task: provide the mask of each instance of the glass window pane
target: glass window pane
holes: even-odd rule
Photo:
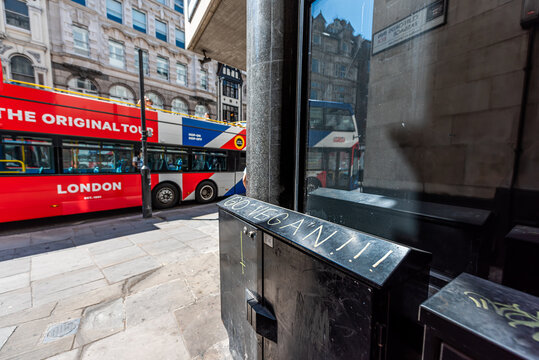
[[[113,66],[121,68],[125,68],[125,62],[124,45],[115,41],[111,40],[109,40],[109,64]]]
[[[144,72],[147,76],[150,72],[149,63],[149,57],[148,52],[147,50],[143,50],[142,59],[143,57],[143,66]],[[138,73],[139,70],[139,58],[138,54],[139,48],[135,48],[135,68]]]
[[[160,21],[156,19],[155,21],[156,33],[156,37],[161,40],[166,42],[167,41],[168,33],[167,24],[164,22]]]
[[[195,116],[200,117],[205,117],[207,113],[208,115],[208,110],[206,106],[199,104],[195,106]]]
[[[34,69],[30,60],[25,57],[21,56],[15,56],[10,59],[11,75],[12,79],[15,80],[31,83],[35,83]]]
[[[17,0],[4,0],[5,7],[6,23],[9,25],[15,26],[23,29],[30,30],[30,26],[28,8],[26,2]]]
[[[129,89],[122,85],[114,85],[110,88],[109,92],[110,98],[113,99],[127,102],[134,103],[134,95]]]
[[[154,108],[159,109],[163,109],[163,101],[162,97],[157,94],[152,92],[148,92],[145,96],[149,98],[152,103],[151,107]]]
[[[174,0],[174,9],[182,14],[184,13],[184,4],[183,0]]]
[[[181,48],[185,48],[185,35],[184,31],[181,30],[176,28],[175,30],[176,46],[180,47]]]
[[[187,67],[185,64],[177,63],[176,72],[177,70],[177,83],[184,86],[187,86],[188,82],[187,77]]]
[[[179,99],[174,99],[172,100],[171,109],[172,111],[181,113],[186,114],[188,114],[188,107],[186,103],[183,100]]]
[[[135,9],[132,9],[133,24],[133,28],[138,31],[145,33],[146,33],[146,14],[142,12]]]
[[[169,80],[169,66],[168,59],[160,56],[157,56],[157,73],[159,77],[165,80]]]
[[[74,49],[75,53],[81,55],[85,56],[89,56],[89,41],[88,30],[84,28],[77,26],[73,26],[73,33]]]
[[[73,78],[69,80],[68,85],[68,89],[74,91],[80,92],[88,94],[97,94],[97,88],[89,79],[81,78]]]
[[[182,172],[189,171],[188,164],[188,160],[189,156],[186,150],[171,148],[167,148],[166,153],[166,157],[167,167],[168,171]]]
[[[111,20],[115,21],[121,24],[122,23],[123,13],[122,4],[120,1],[112,0],[107,0],[107,18]]]
[[[21,174],[46,174],[55,173],[52,142],[50,139],[42,138],[25,137],[17,136],[2,136],[0,147],[0,164],[0,173],[8,174],[12,173]]]

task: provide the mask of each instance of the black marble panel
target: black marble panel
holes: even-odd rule
[[[420,320],[426,327],[426,336],[424,352],[424,360],[439,358],[440,347],[446,345],[451,347],[468,358],[477,359],[539,359],[539,298],[468,274],[463,273],[440,291],[422,304],[420,310]]]
[[[241,196],[234,196],[219,202],[219,207],[228,211],[262,229],[291,243],[324,261],[338,266],[352,275],[378,288],[384,287],[392,276],[395,281],[399,281],[399,273],[394,271],[400,266],[414,266],[418,270],[427,266],[430,260],[430,254],[424,252],[363,233],[313,217],[282,208],[250,198]]]
[[[503,270],[503,279],[502,284],[525,292],[539,297],[539,228],[528,226],[516,225],[505,238],[505,246],[506,250],[505,257],[505,262]]]

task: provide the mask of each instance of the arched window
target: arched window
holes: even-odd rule
[[[73,78],[69,80],[68,84],[68,88],[69,90],[83,93],[88,94],[94,94],[94,95],[98,94],[97,88],[94,84],[93,82],[86,78],[83,78],[79,77],[77,78]]]
[[[25,57],[21,56],[13,56],[10,61],[11,71],[11,76],[13,80],[24,81],[24,82],[35,83],[35,79],[33,66],[31,61]]]
[[[195,116],[201,117],[205,117],[206,114],[209,114],[207,107],[203,105],[199,104],[195,106]]]
[[[172,111],[181,113],[186,114],[188,114],[188,107],[185,101],[177,98],[172,100]]]
[[[152,92],[147,92],[146,95],[152,102],[152,107],[158,109],[163,109],[163,102],[164,104],[162,97],[156,93]]]
[[[109,91],[109,94],[111,99],[134,103],[134,96],[132,92],[126,87],[122,85],[112,85]]]

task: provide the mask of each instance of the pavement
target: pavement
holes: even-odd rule
[[[220,317],[218,237],[218,218],[216,204],[181,207],[156,213],[152,218],[144,219],[139,215],[19,231],[0,237],[0,360],[15,359],[52,359],[56,360],[91,359],[194,359],[198,360],[231,359],[228,349],[228,338]]]

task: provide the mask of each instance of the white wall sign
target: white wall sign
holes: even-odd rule
[[[446,22],[446,0],[438,0],[428,6],[414,13],[394,24],[374,34],[373,39],[373,55],[383,51],[391,47],[401,43],[417,35],[442,25]]]

